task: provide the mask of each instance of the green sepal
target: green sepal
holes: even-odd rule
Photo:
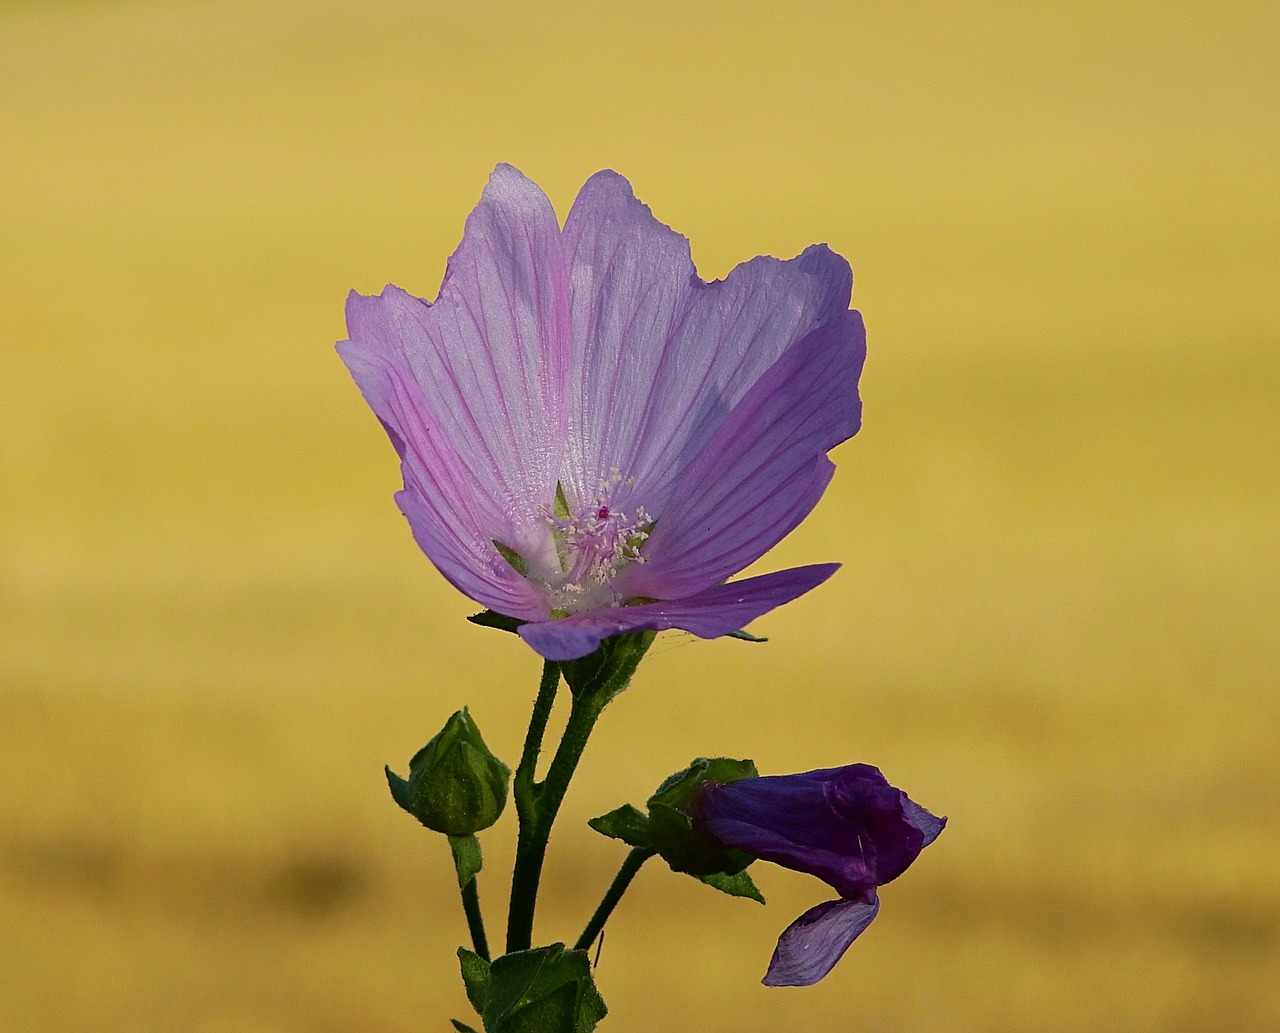
[[[592,698],[601,708],[623,691],[626,687],[644,655],[656,636],[653,630],[616,635],[606,638],[594,652],[585,657],[563,663],[560,668],[574,698]]]
[[[481,1012],[486,1033],[590,1033],[608,1011],[592,980],[588,954],[581,950],[567,950],[562,942],[550,946],[506,954],[496,959],[489,967],[485,1003]]]
[[[760,637],[753,635],[746,631],[741,629],[737,631],[729,633],[726,637],[728,637],[754,643],[764,643],[769,640],[764,637]]]
[[[412,813],[412,793],[408,781],[395,774],[389,767],[384,765],[384,770],[390,791],[396,804],[407,812]]]
[[[468,999],[478,1014],[482,1014],[488,995],[490,983],[490,964],[474,952],[464,947],[458,947],[457,954],[459,959],[461,974]]]
[[[734,874],[714,873],[697,877],[700,881],[731,896],[744,897],[755,900],[762,904],[766,903],[765,899],[746,870],[742,870]]]
[[[467,1025],[456,1019],[451,1019],[450,1021],[454,1028],[459,1033],[479,1033],[474,1028]]]
[[[606,814],[589,820],[588,825],[594,830],[610,838],[618,839],[630,846],[649,850],[653,849],[648,817],[636,807],[626,804]]]
[[[673,870],[699,877],[720,874],[735,875],[745,869],[754,859],[750,854],[727,847],[695,824],[691,815],[703,782],[730,782],[758,775],[753,761],[724,758],[697,758],[685,769],[667,778],[648,802],[648,829],[652,849],[659,853]]]
[[[512,633],[517,633],[519,627],[528,622],[523,620],[511,617],[487,609],[476,614],[469,615],[466,619],[470,622],[480,626],[493,628]]]
[[[481,872],[483,864],[480,844],[476,836],[472,834],[463,836],[448,836],[460,889],[464,889]]]
[[[527,566],[523,558],[518,552],[495,539],[491,539],[492,543],[501,555],[516,572],[522,576],[527,576]]]
[[[572,517],[564,491],[562,484],[557,481],[556,492],[553,507],[553,515],[557,520],[570,521]]]
[[[572,563],[564,532],[559,528],[555,529],[552,536],[558,562],[561,570],[567,571],[571,568]],[[572,517],[562,485],[557,481],[556,491],[553,507],[553,520],[568,523],[572,522]],[[568,615],[553,609],[553,617],[560,617]]]

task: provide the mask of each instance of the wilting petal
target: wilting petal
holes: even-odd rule
[[[873,892],[869,902],[854,900],[838,900],[820,904],[804,913],[785,930],[780,937],[763,983],[769,986],[807,986],[815,984],[830,972],[852,943],[869,925],[879,911],[879,898]]]
[[[861,421],[857,382],[865,355],[865,336],[859,314],[844,311],[790,349],[754,384],[708,441],[677,483],[671,505],[661,513],[645,549],[646,564],[630,567],[620,581],[629,595],[672,598],[716,584],[754,561],[791,531],[816,504],[835,470],[825,452],[856,432]]]
[[[917,822],[932,821],[939,829],[944,822],[913,804],[872,765],[857,764],[790,775],[758,777],[723,784],[707,783],[693,815],[700,826],[722,843],[755,856],[821,878],[846,898],[855,899],[897,877],[914,861],[927,842]]]
[[[922,834],[921,850],[931,844],[945,827],[947,821],[946,817],[936,816],[913,801],[903,792],[902,797],[902,804],[906,820]]]
[[[869,828],[873,817],[866,806],[843,812],[832,809],[824,776],[842,769],[831,769],[798,775],[770,776],[723,784],[707,784],[696,813],[699,825],[722,843],[768,861],[818,877],[848,898],[858,896],[877,885],[877,843]],[[897,790],[884,784],[896,806]],[[902,822],[904,834],[915,835]]]
[[[547,659],[563,661],[585,656],[596,649],[604,638],[620,633],[650,630],[682,629],[704,638],[718,637],[742,628],[766,612],[795,598],[822,583],[839,567],[837,563],[794,568],[718,586],[678,600],[594,610],[563,619],[523,625],[519,630],[521,637]]]
[[[402,438],[409,452],[423,458],[422,478],[447,477],[453,491],[463,470],[476,505],[467,508],[473,535],[481,541],[497,537],[516,548],[524,533],[521,526],[536,522],[536,504],[553,499],[568,422],[568,372],[570,357],[567,280],[559,229],[552,207],[542,191],[510,166],[498,166],[467,223],[462,242],[450,261],[438,300],[432,305],[390,286],[378,297],[353,296],[348,306],[349,341],[339,347],[348,364],[377,352],[407,369],[426,422],[396,425],[394,413],[377,413]]]
[[[573,421],[561,476],[572,503],[586,499],[616,470],[632,483],[620,487],[613,500],[623,509],[639,504],[661,519],[677,479],[748,389],[795,342],[847,309],[852,282],[847,262],[821,245],[788,262],[761,257],[735,268],[725,280],[707,285],[696,276],[686,239],[656,220],[622,177],[608,170],[594,175],[581,190],[565,223],[565,248],[572,282],[574,358]]]

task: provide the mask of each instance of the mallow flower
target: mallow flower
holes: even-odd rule
[[[808,986],[823,978],[879,912],[877,888],[900,876],[947,823],[912,801],[871,765],[856,764],[798,774],[702,783],[690,810],[693,825],[728,847],[822,879],[837,891],[840,899],[822,903],[804,913],[782,933],[763,982],[773,986]]]
[[[860,427],[857,383],[866,350],[862,317],[848,308],[853,277],[846,261],[822,244],[788,261],[758,256],[712,284],[696,276],[687,240],[656,220],[619,174],[602,170],[584,184],[561,228],[545,193],[514,168],[500,164],[492,174],[432,304],[389,285],[378,296],[349,295],[341,355],[399,454],[405,487],[395,496],[422,550],[453,585],[487,609],[514,619],[524,640],[549,660],[567,660],[590,654],[608,635],[676,627],[706,638],[724,635],[822,583],[837,565],[806,566],[726,583],[790,532],[816,504],[835,470],[826,453]]]

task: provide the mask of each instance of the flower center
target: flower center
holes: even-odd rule
[[[571,513],[562,491],[558,489],[555,505],[546,513],[560,566],[559,574],[547,580],[552,593],[553,613],[567,615],[595,607],[617,605],[622,601],[612,587],[617,573],[630,563],[643,563],[641,549],[654,522],[642,506],[629,514],[611,505],[611,495],[624,478],[615,470],[609,479],[601,482],[596,497],[575,513]]]
[[[644,563],[642,548],[655,522],[642,506],[629,513],[614,506],[611,498],[619,484],[627,483],[616,469],[601,484],[593,499],[571,511],[562,487],[558,484],[554,503],[541,507],[540,516],[550,532],[546,544],[521,553],[496,540],[492,542],[506,561],[526,578],[547,589],[553,617],[564,617],[590,609],[621,605],[624,600],[613,585],[620,570],[633,563]]]

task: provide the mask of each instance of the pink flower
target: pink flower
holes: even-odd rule
[[[471,215],[434,304],[390,286],[375,298],[351,294],[347,307],[349,338],[338,351],[399,452],[405,488],[395,496],[421,548],[450,582],[479,604],[518,621],[525,642],[552,661],[583,657],[614,633],[680,628],[705,638],[727,634],[826,580],[837,565],[813,565],[725,584],[790,532],[817,503],[835,469],[825,453],[860,427],[857,383],[866,350],[861,317],[848,309],[852,280],[847,262],[820,244],[789,261],[757,257],[711,285],[697,278],[686,240],[656,220],[616,172],[599,172],[583,185],[562,230],[544,193],[516,169],[501,164]]]

